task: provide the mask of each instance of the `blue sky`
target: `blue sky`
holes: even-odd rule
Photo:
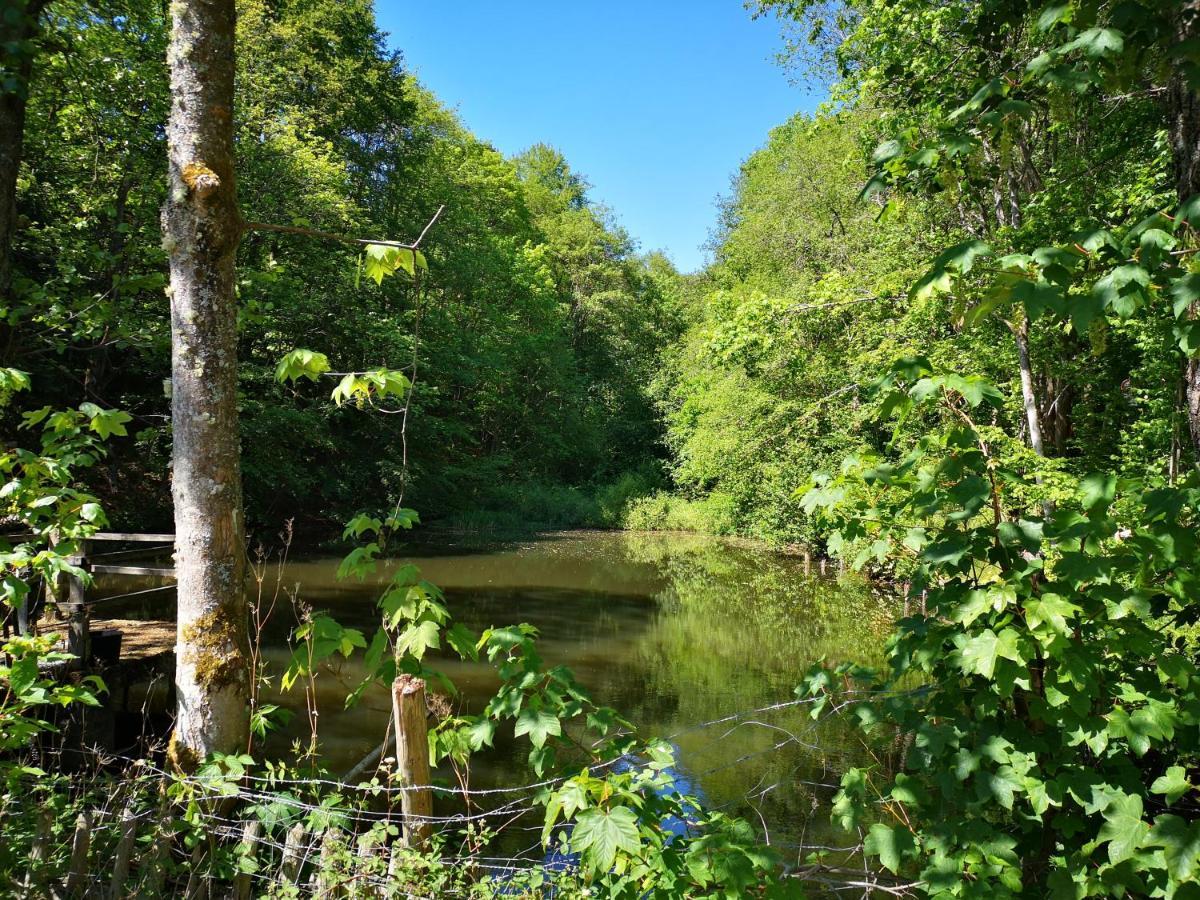
[[[791,85],[772,57],[781,44],[775,20],[752,21],[739,0],[694,0],[690,2],[559,0],[424,2],[377,0],[377,15],[392,44],[404,52],[407,64],[477,135],[508,155],[540,141],[555,145],[593,185],[592,198],[608,205],[645,250],[664,249],[684,272],[699,268],[705,259],[701,248],[716,220],[715,198],[728,192],[731,177],[742,160],[765,141],[768,131],[798,110],[812,110],[821,99]]]

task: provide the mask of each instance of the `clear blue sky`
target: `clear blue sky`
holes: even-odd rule
[[[482,139],[509,155],[539,141],[553,144],[593,184],[592,198],[609,206],[644,250],[664,249],[684,272],[699,268],[705,259],[701,247],[716,221],[715,198],[727,192],[740,161],[765,142],[768,130],[799,110],[812,110],[821,99],[791,85],[772,57],[781,44],[775,20],[752,21],[739,0],[646,0],[642,2],[578,0],[416,2],[377,0],[377,15],[393,46],[403,51],[407,66]]]

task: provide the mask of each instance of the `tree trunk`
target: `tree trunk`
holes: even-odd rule
[[[1029,350],[1029,319],[1022,313],[1019,323],[1013,330],[1018,354],[1022,399],[1029,435],[1030,446],[1040,456],[1046,456]]]
[[[235,0],[179,0],[171,4],[172,28],[168,55],[172,100],[168,129],[169,195],[163,214],[164,245],[169,255],[172,341],[173,495],[175,512],[178,615],[176,680],[178,708],[170,755],[176,766],[188,771],[212,751],[229,752],[243,748],[247,739],[249,686],[247,613],[243,592],[244,538],[236,397],[237,378],[234,264],[240,229],[235,186],[232,114],[235,59]]]
[[[16,227],[16,186],[22,155],[26,111],[34,52],[33,42],[37,35],[39,15],[46,5],[46,0],[7,0],[0,8],[0,47],[5,48],[4,69],[15,75],[15,86],[0,85],[0,298],[7,298],[12,282],[12,242]]]
[[[1174,160],[1178,199],[1182,202],[1200,193],[1200,98],[1181,68],[1177,67],[1168,89],[1169,130]],[[1200,360],[1191,357],[1187,363],[1184,377],[1188,422],[1196,460],[1200,464]],[[1176,21],[1176,37],[1178,41],[1196,40],[1200,35],[1200,0],[1187,0],[1179,5]],[[1190,311],[1192,318],[1200,316],[1200,304],[1194,303]]]

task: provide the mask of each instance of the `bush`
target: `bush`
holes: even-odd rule
[[[1013,497],[1032,496],[1033,473],[1005,463],[970,417],[996,391],[923,366],[905,369],[911,388],[894,378],[883,408],[902,413],[934,396],[961,423],[921,438],[906,451],[848,461],[837,479],[826,479],[805,500],[834,529],[831,546],[856,544],[882,559],[905,552],[914,557],[911,590],[923,614],[901,620],[889,647],[890,674],[884,679],[846,667],[835,673],[815,670],[801,691],[820,698],[849,677],[880,693],[876,702],[852,705],[869,734],[906,735],[905,769],[894,777],[860,768],[847,771],[834,807],[835,819],[849,829],[871,822],[863,849],[895,874],[916,877],[932,897],[1125,896],[1195,897],[1200,868],[1200,791],[1195,783],[1200,754],[1200,678],[1193,648],[1174,629],[1194,623],[1200,610],[1200,583],[1193,572],[1200,519],[1200,484],[1146,486],[1099,474],[1078,481],[1072,500],[1051,506],[1013,504]]]
[[[735,505],[733,499],[723,494],[713,494],[701,499],[692,500],[661,492],[633,501],[627,505],[622,523],[623,527],[634,530],[663,531],[684,531],[723,535],[735,534],[736,530]]]

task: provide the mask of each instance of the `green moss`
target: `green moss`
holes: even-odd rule
[[[180,637],[182,651],[194,668],[196,682],[206,690],[217,690],[247,680],[248,664],[242,645],[242,633],[227,610],[218,608],[205,614],[182,629]]]
[[[196,771],[200,763],[200,758],[193,750],[179,741],[177,732],[172,734],[167,751],[167,760],[172,769],[179,772],[188,773]]]

